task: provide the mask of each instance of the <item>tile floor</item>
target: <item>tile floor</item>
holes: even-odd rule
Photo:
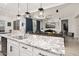
[[[65,42],[65,55],[68,56],[79,56],[79,40],[78,39],[74,39],[70,37],[66,37]]]
[[[66,37],[65,40],[65,55],[68,56],[79,56],[79,40],[71,38],[72,37]],[[4,56],[3,55],[1,52],[1,42],[0,44],[0,56]]]

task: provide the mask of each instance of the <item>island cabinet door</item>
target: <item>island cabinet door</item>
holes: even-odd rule
[[[8,38],[7,49],[7,55],[10,56],[19,56],[19,43],[15,41],[9,40]]]
[[[24,44],[20,44],[20,56],[32,56],[33,53],[32,48],[32,47]]]

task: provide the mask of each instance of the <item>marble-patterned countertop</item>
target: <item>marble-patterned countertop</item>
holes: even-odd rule
[[[28,34],[27,33],[23,39],[16,38],[18,37],[18,35],[6,34],[0,34],[1,38],[2,36],[7,38],[18,42],[21,43],[34,47],[40,49],[50,52],[50,53],[54,53],[60,55],[64,55],[65,54],[64,45],[64,38],[60,37],[44,36],[40,35],[42,36],[38,35]]]

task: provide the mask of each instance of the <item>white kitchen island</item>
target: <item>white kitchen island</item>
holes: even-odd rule
[[[26,36],[22,38],[21,36],[17,36],[10,34],[0,34],[1,37],[6,37],[7,39],[7,56],[63,56],[65,54],[65,50],[64,47],[65,49],[64,44],[64,39],[65,38],[61,37],[48,36],[42,35],[28,34],[24,35]]]

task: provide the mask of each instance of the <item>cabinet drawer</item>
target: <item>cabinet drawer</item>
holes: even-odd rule
[[[13,45],[19,46],[19,43],[13,40],[9,39],[6,41],[9,43],[15,44]]]
[[[32,47],[22,44],[20,44],[20,55],[23,56],[32,56],[32,51],[33,53],[32,48]]]
[[[33,56],[55,56],[57,55],[44,51],[39,49],[33,48],[33,53],[34,51]]]

